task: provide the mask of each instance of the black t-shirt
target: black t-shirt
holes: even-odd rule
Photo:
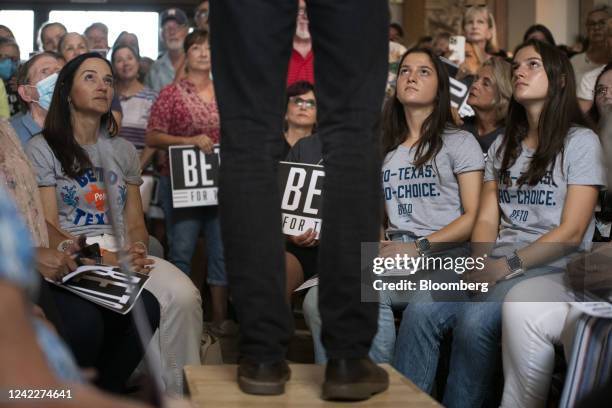
[[[301,139],[291,148],[286,156],[285,161],[292,162],[310,164],[318,164],[322,165],[322,145],[319,137],[316,133]]]
[[[490,146],[497,138],[497,137],[505,132],[505,127],[498,127],[493,131],[485,135],[481,136],[478,134],[478,130],[475,117],[467,117],[463,119],[464,123],[461,128],[471,133],[476,139],[480,145],[483,153],[487,153]]]

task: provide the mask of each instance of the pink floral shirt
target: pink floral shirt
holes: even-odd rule
[[[220,135],[220,121],[216,100],[206,104],[198,95],[195,85],[187,79],[183,79],[178,82],[170,85],[162,89],[156,101],[152,106],[148,124],[147,131],[159,131],[173,136],[188,137],[205,134],[212,139],[214,143],[218,143]],[[161,165],[160,171],[162,175],[169,176],[169,164],[166,156]]]

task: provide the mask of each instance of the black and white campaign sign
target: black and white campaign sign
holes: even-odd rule
[[[311,228],[316,232],[320,234],[321,224],[322,194],[324,175],[323,166],[288,162],[280,162],[279,171],[279,179],[281,195],[282,228],[284,234],[296,236],[304,233]]]
[[[138,273],[133,273],[129,275],[122,272],[117,268],[111,266],[99,265],[93,265],[89,266],[82,266],[63,277],[61,283],[50,282],[81,297],[108,309],[121,314],[125,314],[129,312],[140,295],[149,277],[150,276]]]
[[[460,117],[474,116],[475,114],[472,108],[466,103],[469,96],[469,89],[473,81],[473,77],[469,76],[460,80],[455,78],[459,70],[458,66],[446,58],[440,57],[440,59],[444,64],[449,74],[451,99],[451,106],[458,109]]]
[[[173,208],[183,208],[203,206],[213,206],[218,204],[218,178],[220,162],[219,150],[219,146],[215,144],[213,153],[207,154],[201,151],[193,145],[187,146],[171,146],[169,150],[172,190]]]

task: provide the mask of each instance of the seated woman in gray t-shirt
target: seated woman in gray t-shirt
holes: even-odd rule
[[[577,103],[572,68],[566,56],[550,45],[535,41],[530,41],[518,47],[513,62],[513,98],[510,104],[505,136],[494,141],[488,152],[479,212],[472,235],[473,257],[486,257],[483,266],[467,273],[468,282],[488,285],[488,292],[474,295],[474,302],[464,303],[411,304],[406,307],[399,331],[394,365],[421,388],[430,393],[434,382],[441,341],[451,330],[453,335],[448,377],[443,400],[445,406],[464,407],[481,406],[496,378],[499,344],[502,328],[502,300],[510,288],[524,279],[563,271],[564,256],[569,248],[583,246],[591,239],[593,232],[593,213],[599,188],[604,182],[601,147],[597,135],[588,129]],[[533,381],[549,368],[538,361],[536,341],[527,342],[524,337],[510,345],[518,347],[515,352],[510,351],[504,339],[504,372],[506,381],[502,406],[515,407],[541,406],[545,403],[549,381]],[[522,326],[507,323],[506,307],[521,303],[505,303],[503,319],[504,337],[508,334],[520,336],[540,324]],[[514,358],[523,359],[526,364],[524,372],[510,377],[507,363]],[[545,284],[538,294],[543,302],[548,293]],[[534,404],[533,396],[545,398]],[[550,314],[538,313],[545,321]],[[523,301],[538,300],[523,296]]]
[[[452,123],[448,74],[439,60],[426,50],[415,49],[405,54],[399,63],[398,80],[395,95],[388,103],[383,114],[383,150],[386,155],[383,161],[382,176],[385,207],[388,223],[386,230],[388,240],[382,240],[380,257],[408,256],[414,258],[435,253],[440,255],[449,253],[440,249],[436,243],[454,244],[468,241],[477,215],[479,195],[483,179],[484,160],[479,144],[472,135],[455,127]],[[417,290],[398,291],[380,291],[379,327],[371,349],[373,360],[380,362],[391,362],[395,343],[395,330],[393,309],[403,309],[407,302],[422,294]],[[420,270],[413,276],[417,280],[431,276],[426,270]]]
[[[114,136],[117,127],[110,110],[113,88],[112,68],[108,62],[93,52],[75,57],[60,71],[43,133],[31,139],[27,146],[26,151],[36,173],[46,221],[65,236],[66,241],[51,242],[51,247],[61,248],[81,235],[86,235],[88,244],[98,243],[103,251],[103,264],[118,265],[117,251],[122,241],[130,256],[133,269],[150,276],[143,293],[151,292],[158,301],[156,313],[159,318],[159,343],[161,357],[162,375],[167,391],[173,394],[180,394],[183,388],[182,369],[185,364],[200,364],[199,348],[202,330],[202,314],[200,294],[189,278],[165,260],[147,255],[148,240],[139,189],[142,180],[140,176],[140,163],[135,147],[123,138]],[[124,378],[111,371],[114,383],[123,384],[140,360],[140,353],[132,353],[129,359],[121,362]],[[117,237],[109,216],[110,205],[115,209],[113,221],[123,236]],[[75,329],[76,335],[88,330],[87,326]],[[93,323],[96,319],[82,320]]]

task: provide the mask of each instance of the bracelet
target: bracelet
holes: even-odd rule
[[[57,246],[57,250],[61,252],[65,252],[70,246],[74,244],[74,240],[70,239],[68,239],[63,241]]]

